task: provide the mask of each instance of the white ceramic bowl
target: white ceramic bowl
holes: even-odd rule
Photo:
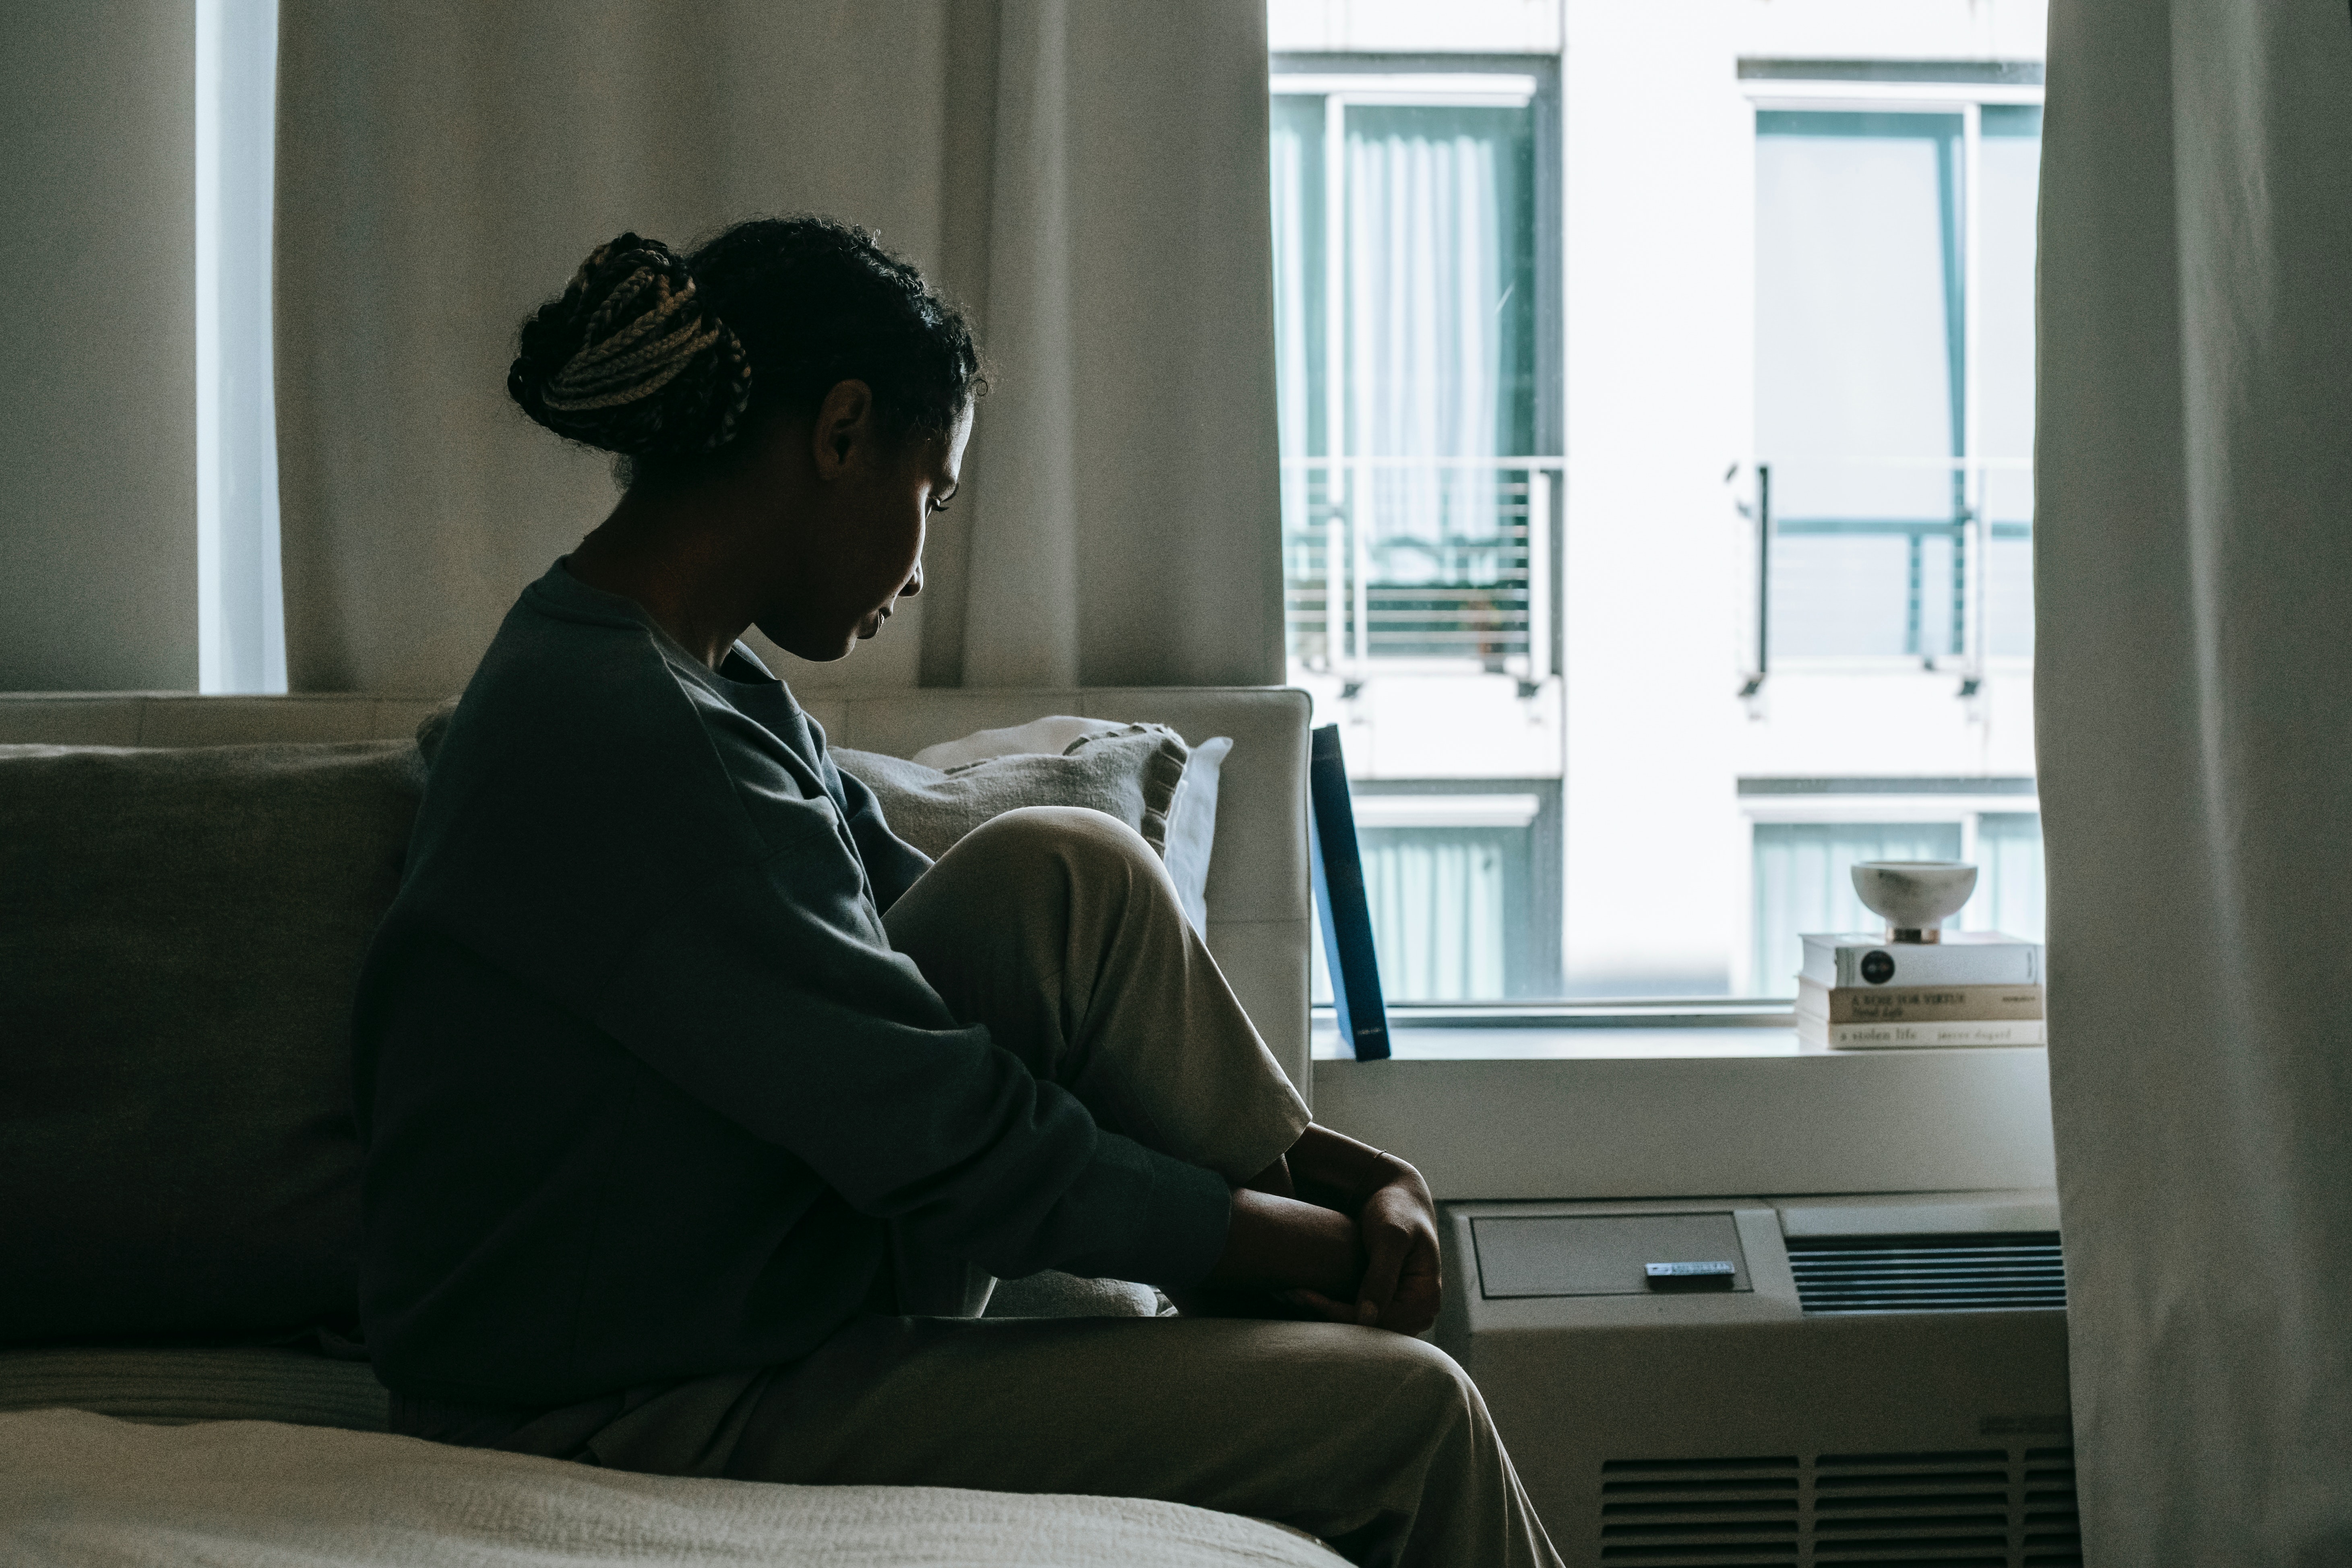
[[[1979,874],[1975,865],[1955,861],[1874,861],[1855,863],[1851,871],[1853,886],[1862,901],[1896,931],[1924,933],[1918,940],[1930,940],[1943,921],[1958,911],[1974,892]]]

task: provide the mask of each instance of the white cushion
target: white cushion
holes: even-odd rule
[[[1163,856],[1187,916],[1197,931],[1206,935],[1208,918],[1206,889],[1213,850],[1221,767],[1234,746],[1231,737],[1218,736],[1193,744],[1170,816]],[[910,761],[944,772],[990,760],[1024,754],[1061,755],[1090,737],[1114,733],[1126,727],[1113,721],[1057,714],[1018,726],[987,730],[917,751]]]

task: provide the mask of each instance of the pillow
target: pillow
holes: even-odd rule
[[[1050,1269],[1023,1279],[997,1280],[982,1314],[991,1318],[1055,1317],[1154,1317],[1160,1315],[1161,1297],[1152,1287],[1128,1281],[1084,1278]]]
[[[352,1320],[361,1152],[352,1119],[348,1025],[357,973],[368,942],[394,894],[423,775],[415,746],[404,742],[153,750],[0,745],[0,1221],[12,1289],[0,1289],[0,1342],[247,1333]]]
[[[1193,745],[1170,818],[1164,858],[1189,921],[1205,939],[1207,920],[1205,890],[1213,854],[1221,767],[1234,742],[1221,735]],[[913,762],[948,771],[981,761],[1019,754],[1060,754],[1084,739],[1125,729],[1112,721],[1053,715],[1022,726],[985,731],[916,752]]]
[[[864,782],[878,797],[887,820],[900,837],[935,858],[971,830],[1005,811],[1034,805],[1087,806],[1102,811],[1132,826],[1163,859],[1167,854],[1169,814],[1185,775],[1188,750],[1180,737],[1163,726],[1130,725],[1082,737],[1060,755],[1021,754],[970,763],[948,772],[913,761],[836,747],[830,750],[837,767]]]

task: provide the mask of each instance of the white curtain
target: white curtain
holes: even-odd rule
[[[601,240],[629,227],[682,245],[742,216],[813,209],[875,227],[971,306],[999,374],[968,456],[965,497],[935,536],[925,592],[884,637],[837,666],[788,666],[799,685],[1247,683],[1279,679],[1281,616],[1267,212],[1264,11],[1250,0],[1110,8],[1052,0],[734,0],[684,7],[645,0],[420,0],[394,7],[283,0],[280,62],[278,359],[289,679],[295,689],[452,689],[464,681],[515,593],[600,519],[613,500],[604,464],[529,426],[503,396],[515,326]]]
[[[2312,1565],[2352,1562],[2352,19],[2343,0],[2053,0],[2041,217],[2037,716],[2048,888],[2052,1093],[2068,1261],[2074,1402],[2086,1560],[2093,1564]]]
[[[0,329],[13,370],[0,384],[0,684],[3,689],[194,689],[199,675],[196,512],[197,401],[194,100],[196,8],[191,0],[8,7],[0,54],[0,262],[12,284],[0,298]]]

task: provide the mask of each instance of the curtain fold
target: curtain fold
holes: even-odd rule
[[[1282,679],[1283,660],[1265,16],[1260,0],[1197,0],[1184,5],[1099,5],[1078,0],[999,0],[988,267],[981,328],[996,375],[968,454],[971,514],[962,580],[942,582],[961,605],[961,638],[925,638],[926,684],[1265,684]]]
[[[939,534],[925,590],[883,637],[836,666],[782,661],[797,685],[1268,682],[1281,671],[1262,11],[1243,0],[1176,7],[1094,7],[1055,0],[734,0],[682,8],[638,0],[530,0],[491,7],[439,0],[374,8],[283,0],[280,41],[278,361],[289,677],[295,689],[452,690],[466,679],[514,595],[610,509],[607,465],[531,427],[503,396],[516,324],[596,243],[626,227],[683,245],[744,216],[813,209],[873,227],[971,306],[997,374],[969,453],[964,497]]]
[[[2052,7],[2040,242],[2036,704],[2048,889],[2052,1095],[2068,1260],[2074,1415],[2086,1560],[2095,1564],[2313,1564],[2352,1560],[2352,1299],[2340,1278],[2352,1251],[2352,19],[2341,0],[2056,0]]]

